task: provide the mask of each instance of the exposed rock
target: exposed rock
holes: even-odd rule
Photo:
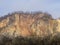
[[[57,29],[59,29],[59,30],[54,29],[56,28],[56,24],[57,24],[55,19],[53,19],[51,15],[47,13],[31,13],[33,14],[29,13],[15,13],[17,12],[10,14],[6,16],[0,18],[0,35],[3,35],[10,38],[17,37],[17,36],[28,37],[32,36],[43,37],[48,36],[55,33],[56,31],[60,31],[60,29],[58,24]],[[58,20],[56,21],[59,22]],[[59,23],[59,24],[60,24],[60,23]]]

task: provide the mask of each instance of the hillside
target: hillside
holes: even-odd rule
[[[3,16],[5,17],[0,17],[0,40],[2,40],[4,36],[5,37],[12,39],[18,37],[24,37],[22,38],[28,37],[26,38],[30,37],[28,38],[32,37],[36,37],[37,38],[38,37],[42,39],[45,39],[43,38],[51,36],[50,39],[53,39],[55,36],[59,37],[60,35],[57,34],[60,34],[60,20],[58,19],[54,19],[50,14],[41,12],[29,13],[16,12],[11,14],[10,14]],[[58,35],[59,36],[57,36],[57,35]]]

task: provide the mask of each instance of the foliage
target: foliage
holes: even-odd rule
[[[52,39],[51,41],[49,36],[48,36],[42,39],[40,37],[36,38],[34,37],[30,38],[24,37],[26,38],[21,37],[17,37],[12,39],[6,38],[8,37],[3,37],[2,41],[0,41],[0,45],[60,45],[60,39],[55,38],[57,37],[52,38]]]

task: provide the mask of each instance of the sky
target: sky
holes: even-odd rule
[[[7,13],[11,13],[17,11],[30,11],[28,12],[34,11],[38,11],[47,12],[53,16],[55,18],[59,18],[60,16],[60,0],[0,0],[0,16],[3,16],[9,14]]]

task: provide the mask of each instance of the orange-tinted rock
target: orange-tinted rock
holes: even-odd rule
[[[19,13],[15,13],[13,14],[12,14],[8,16],[7,16],[0,21],[0,35],[4,35],[10,37],[14,37],[21,36],[26,37],[34,35],[35,36],[42,37],[47,36],[55,32],[53,32],[54,24],[54,20],[50,15],[42,13],[40,14],[23,14]],[[0,17],[0,19],[1,19],[1,18]]]

